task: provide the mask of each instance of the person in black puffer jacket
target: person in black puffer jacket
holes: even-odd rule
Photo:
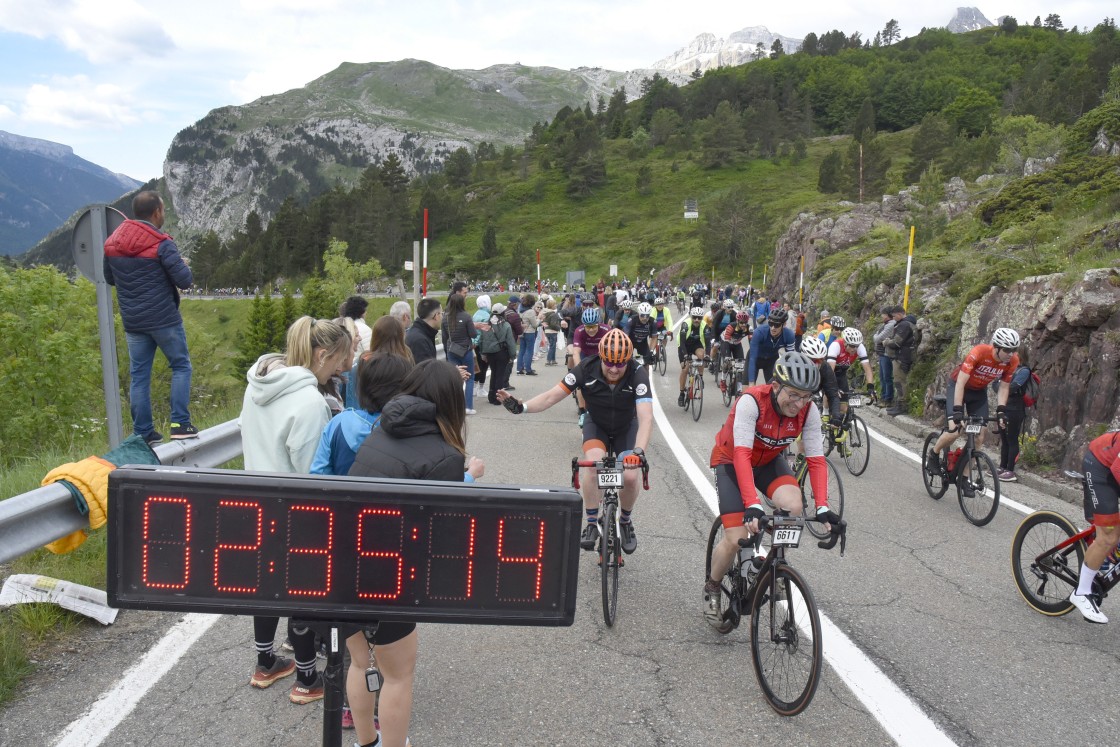
[[[403,380],[400,394],[383,406],[380,424],[363,443],[349,472],[353,476],[461,482],[483,477],[483,460],[465,455],[465,404],[462,379],[457,368],[447,361],[427,360],[418,364]],[[386,747],[405,745],[411,713],[413,683],[418,645],[415,623],[377,623],[373,636],[374,656],[385,681],[380,692],[378,713],[382,743]],[[370,665],[369,648],[364,633],[357,633],[346,639],[352,662],[347,673],[346,687],[359,744],[372,744],[377,737],[373,719],[375,697],[366,689],[365,672]],[[367,629],[377,621],[366,622]]]

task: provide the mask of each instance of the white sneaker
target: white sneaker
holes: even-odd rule
[[[1069,601],[1073,604],[1087,621],[1093,623],[1104,624],[1108,623],[1108,618],[1100,610],[1095,600],[1092,595],[1078,595],[1075,590],[1069,597]]]
[[[467,408],[465,411],[466,415],[476,415],[477,413],[478,412],[474,409]]]

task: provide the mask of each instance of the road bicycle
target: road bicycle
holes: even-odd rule
[[[869,462],[871,441],[868,428],[864,420],[855,412],[855,408],[874,402],[874,395],[865,396],[850,392],[847,399],[848,411],[844,415],[840,425],[840,432],[838,436],[829,425],[825,423],[825,454],[830,455],[834,449],[838,452],[849,472],[854,476],[861,476],[866,470]]]
[[[694,421],[698,421],[702,410],[704,383],[704,371],[705,361],[690,356],[688,363],[688,371],[686,379],[686,397],[684,406],[686,411],[691,408]]]
[[[624,466],[622,460],[615,455],[613,444],[608,444],[608,454],[600,460],[581,460],[577,457],[572,459],[572,485],[578,491],[580,487],[579,469],[584,468],[596,469],[597,487],[603,491],[599,516],[599,537],[598,548],[604,623],[609,627],[614,625],[617,615],[619,569],[624,566],[619,523],[619,493],[624,483],[624,469],[642,469],[643,488],[648,491],[648,462],[643,454],[639,467]]]
[[[719,385],[725,406],[729,407],[742,390],[742,382],[745,375],[745,361],[741,359],[725,360],[719,379]]]
[[[668,334],[666,330],[662,330],[657,333],[657,351],[654,360],[654,367],[662,377],[665,375],[667,368],[667,347],[666,343]]]
[[[996,421],[996,418],[969,416],[961,423],[967,439],[964,446],[951,452],[947,449],[936,455],[936,461],[932,456],[935,443],[943,433],[950,432],[948,425],[940,431],[928,434],[923,445],[921,471],[925,487],[929,495],[937,501],[944,496],[951,484],[956,486],[959,504],[966,518],[976,526],[984,526],[994,518],[999,505],[1000,485],[995,467],[991,459],[976,446],[975,439],[985,425]],[[929,465],[935,461],[938,467],[932,471]],[[966,496],[970,488],[973,495]]]
[[[1095,528],[1091,526],[1079,531],[1069,519],[1057,512],[1042,510],[1033,513],[1024,518],[1014,535],[1011,552],[1012,573],[1019,592],[1030,607],[1047,616],[1062,616],[1075,609],[1068,596],[1077,588],[1086,549],[1095,537]],[[1098,606],[1112,589],[1120,582],[1120,565],[1114,552],[1098,571],[1092,587]]]
[[[780,715],[793,716],[804,710],[812,700],[819,682],[822,665],[821,623],[815,600],[804,578],[786,560],[786,550],[800,545],[801,529],[817,520],[771,514],[760,518],[761,532],[748,539],[741,539],[730,568],[720,581],[720,623],[714,627],[724,635],[738,627],[744,614],[751,617],[750,634],[752,660],[757,680],[770,706]],[[724,530],[721,519],[717,515],[710,531],[706,553],[705,578],[711,578],[712,551],[722,541]],[[846,546],[846,524],[841,518],[832,527],[829,539],[818,542],[820,549],[832,549],[839,538],[842,557]],[[763,533],[772,533],[771,547],[764,559],[755,558]]]
[[[802,452],[793,456],[788,449],[785,453],[802,493],[802,516],[811,516],[815,514],[816,508],[811,482],[808,478],[808,464],[805,456]],[[833,463],[826,458],[825,462],[828,476],[827,489],[829,509],[842,518],[844,511],[844,490],[839,471]],[[829,534],[824,528],[811,522],[808,527],[810,533],[819,539],[825,538]],[[775,508],[765,493],[760,493],[765,504],[771,508]]]

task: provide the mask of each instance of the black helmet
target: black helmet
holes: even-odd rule
[[[810,392],[816,392],[820,385],[820,373],[818,367],[812,360],[802,353],[798,352],[788,352],[779,357],[774,372],[774,377],[781,385],[787,385],[800,390]]]
[[[785,325],[788,319],[788,312],[783,308],[777,309],[770,312],[768,320],[768,324],[780,325]]]

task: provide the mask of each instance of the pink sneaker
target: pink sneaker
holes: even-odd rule
[[[342,728],[347,730],[354,729],[354,722],[351,709],[344,705],[341,718],[341,724]]]

